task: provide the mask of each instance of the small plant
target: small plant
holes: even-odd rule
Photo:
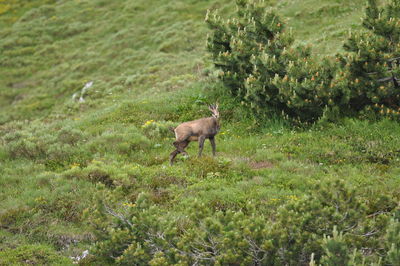
[[[324,251],[326,255],[321,258],[322,265],[332,266],[339,265],[348,265],[349,259],[350,261],[349,255],[349,251],[347,246],[343,238],[343,234],[338,232],[335,225],[333,229],[332,237],[329,236],[325,236],[323,242]]]
[[[171,132],[171,128],[173,128],[177,125],[175,123],[168,121],[161,121],[147,120],[141,127],[145,134],[147,136],[151,138],[159,138],[164,137],[164,138],[170,134],[172,135]]]
[[[387,255],[387,260],[388,264],[392,265],[396,265],[400,264],[400,222],[397,220],[392,220],[388,228],[386,236],[388,252]]]

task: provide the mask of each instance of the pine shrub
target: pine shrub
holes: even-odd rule
[[[237,98],[257,113],[264,113],[268,110],[272,109],[302,120],[312,120],[322,115],[324,106],[328,101],[329,92],[327,92],[328,84],[327,80],[331,79],[333,68],[329,62],[319,66],[311,57],[311,48],[301,46],[293,47],[294,38],[291,33],[285,30],[285,25],[272,8],[268,8],[264,1],[249,1],[241,0],[237,2],[237,16],[231,19],[224,20],[215,12],[208,12],[206,19],[209,27],[212,31],[208,38],[207,46],[215,66],[220,70],[219,77],[223,83],[229,90],[232,95]]]
[[[93,249],[93,253],[96,259],[124,265],[137,264],[148,264],[157,265],[162,262],[167,264],[192,265],[306,265],[312,260],[323,265],[357,265],[363,261],[369,264],[376,263],[384,259],[391,263],[398,261],[398,223],[390,222],[392,210],[374,212],[376,194],[359,192],[349,186],[342,180],[323,181],[314,187],[307,196],[299,198],[295,197],[269,213],[262,211],[260,202],[248,202],[240,210],[211,208],[208,204],[196,200],[188,203],[182,211],[172,210],[167,211],[155,205],[150,192],[141,192],[133,202],[127,201],[123,195],[117,196],[105,190],[98,194],[98,205],[91,207],[87,210],[88,219],[99,239]],[[386,249],[387,255],[382,254]]]
[[[294,47],[292,34],[288,32],[279,16],[263,1],[238,0],[236,17],[224,20],[215,12],[207,12],[206,21],[212,33],[208,37],[207,47],[215,66],[219,70],[219,78],[232,95],[244,104],[248,105],[254,112],[264,114],[272,109],[281,113],[286,117],[302,121],[314,121],[322,117],[329,120],[345,115],[360,115],[369,117],[384,116],[395,118],[400,116],[399,92],[400,56],[400,1],[392,0],[383,8],[378,8],[376,0],[369,0],[362,26],[364,30],[351,33],[344,46],[346,53],[336,55],[336,61],[326,57],[319,62],[311,56],[311,48],[302,46]]]
[[[343,110],[359,112],[360,111],[365,114],[376,114],[397,119],[400,115],[400,96],[399,91],[400,87],[395,79],[400,77],[399,61],[400,53],[400,1],[396,0],[391,0],[388,4],[383,7],[378,7],[376,0],[368,0],[368,4],[362,24],[364,31],[351,32],[344,46],[346,53],[337,57],[339,64],[339,68],[331,84],[340,95],[336,94],[335,104]]]

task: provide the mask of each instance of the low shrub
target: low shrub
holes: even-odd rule
[[[386,244],[387,251],[388,249],[387,256],[385,262],[391,265],[396,265],[400,264],[400,224],[399,220],[392,220],[387,230],[386,237],[387,241]]]
[[[27,219],[31,214],[30,209],[27,207],[17,207],[15,208],[5,209],[0,212],[0,228],[7,230],[11,232],[15,232],[19,230],[18,225],[19,221],[23,219]]]
[[[86,160],[91,157],[86,150],[82,149],[82,145],[86,142],[87,138],[86,134],[80,130],[69,126],[61,127],[58,134],[52,134],[47,127],[44,127],[37,123],[33,123],[30,125],[25,124],[25,126],[22,130],[23,122],[21,125],[10,123],[10,125],[6,125],[3,130],[5,133],[1,139],[5,145],[4,144],[4,149],[10,159],[17,159],[24,158],[34,160],[45,164],[48,168],[53,170],[70,164],[77,161],[81,162]]]
[[[178,213],[173,210],[167,212],[155,205],[150,193],[140,193],[134,203],[122,204],[109,193],[100,194],[98,204],[91,213],[89,220],[101,236],[93,250],[98,259],[120,264],[135,263],[139,264],[146,263],[155,264],[160,261],[170,264],[206,264],[211,262],[218,264],[252,264],[275,265],[308,264],[312,257],[315,262],[343,261],[347,263],[350,259],[361,259],[371,263],[376,263],[383,259],[393,259],[382,254],[382,249],[397,258],[397,226],[389,220],[396,208],[395,204],[384,212],[374,212],[373,207],[378,200],[375,193],[365,194],[350,187],[340,180],[333,180],[320,183],[314,187],[309,196],[297,197],[282,203],[280,207],[266,215],[262,212],[263,208],[260,202],[246,202],[245,208],[237,210],[230,208],[211,208],[205,204],[195,200]],[[356,249],[364,251],[353,258],[352,251]],[[386,244],[389,238],[392,244]],[[337,257],[339,253],[343,253],[342,257]],[[390,228],[387,234],[385,228]]]
[[[71,261],[67,258],[57,254],[53,249],[48,246],[44,245],[24,245],[18,247],[14,249],[8,249],[0,251],[0,265],[21,265],[25,264],[48,265],[66,265],[71,264]]]
[[[173,136],[174,134],[175,133],[171,132],[177,126],[176,123],[168,121],[161,121],[147,120],[141,127],[145,135],[151,138],[159,138],[163,137],[164,138],[167,136]]]

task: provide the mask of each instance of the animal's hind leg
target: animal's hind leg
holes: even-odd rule
[[[187,156],[188,156],[187,152],[184,149],[188,146],[189,142],[190,141],[184,141],[180,142],[176,141],[172,144],[176,147],[176,150],[171,153],[170,156],[170,165],[173,165],[173,161],[177,154],[181,153]]]
[[[186,146],[187,147],[189,143],[189,141],[182,141],[184,142],[180,142],[178,145],[177,150],[179,150],[183,155],[188,156],[188,154],[185,150]]]
[[[180,152],[179,150],[174,150],[170,155],[170,165],[172,166],[173,165],[173,161],[177,154],[181,153]]]

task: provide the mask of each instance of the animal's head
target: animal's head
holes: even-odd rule
[[[212,112],[212,116],[217,119],[219,118],[218,104],[212,104],[208,106],[209,110]]]

